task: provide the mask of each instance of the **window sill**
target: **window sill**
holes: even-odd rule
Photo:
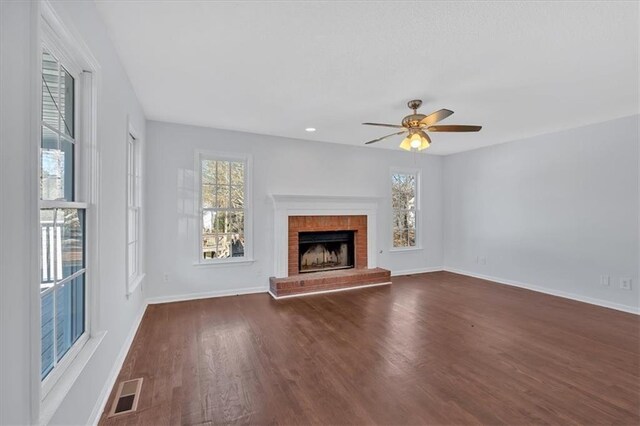
[[[197,262],[192,265],[199,267],[215,267],[234,266],[245,265],[254,263],[255,259],[242,258],[237,260],[227,260],[207,261]]]
[[[94,354],[106,335],[106,330],[88,338],[81,349],[42,401],[40,405],[40,413],[39,424],[44,425],[48,424],[72,387]]]
[[[389,252],[392,253],[411,252],[414,251],[419,251],[423,250],[423,248],[419,246],[415,246],[417,247],[396,247],[389,249]]]
[[[128,282],[127,296],[129,296],[134,293],[137,288],[141,283],[144,279],[146,275],[144,272],[137,277],[129,283]]]

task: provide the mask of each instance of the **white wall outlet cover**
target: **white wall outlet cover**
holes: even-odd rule
[[[626,290],[631,290],[631,278],[625,277],[621,278],[620,279],[620,288]]]

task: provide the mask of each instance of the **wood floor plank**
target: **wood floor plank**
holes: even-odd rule
[[[138,412],[111,418],[102,415],[100,425],[341,424],[436,424],[440,425],[509,424],[640,424],[640,317],[630,314],[446,272],[392,278],[394,285],[275,301],[265,294],[209,299],[149,306],[117,381],[144,377]],[[112,391],[107,408],[115,397]]]

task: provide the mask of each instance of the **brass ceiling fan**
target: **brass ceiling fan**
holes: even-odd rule
[[[372,144],[393,136],[409,133],[398,147],[408,151],[413,149],[422,150],[428,148],[432,142],[427,132],[478,132],[483,126],[473,125],[436,125],[434,124],[452,115],[453,111],[446,109],[442,109],[427,115],[417,113],[417,109],[422,105],[422,100],[412,100],[407,103],[409,108],[413,110],[413,114],[408,115],[404,117],[400,125],[377,123],[361,123],[364,125],[398,128],[403,130],[367,142],[364,144]]]

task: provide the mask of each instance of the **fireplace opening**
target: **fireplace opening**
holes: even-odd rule
[[[299,232],[299,242],[299,273],[306,273],[331,270],[354,268],[354,231],[325,231],[321,232]]]

